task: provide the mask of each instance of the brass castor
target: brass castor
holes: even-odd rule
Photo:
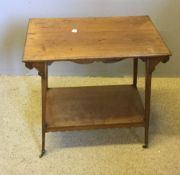
[[[42,150],[40,156],[39,154],[39,158],[42,158],[45,153],[45,150]]]
[[[142,147],[145,149],[148,148],[148,144],[144,144]]]

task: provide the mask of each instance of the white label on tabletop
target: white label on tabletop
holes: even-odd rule
[[[73,33],[77,33],[79,31],[75,28],[73,28],[71,32]]]

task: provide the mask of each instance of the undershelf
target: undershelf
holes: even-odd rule
[[[115,85],[113,86],[104,86],[82,87],[76,87],[54,88],[48,89],[47,94],[46,122],[47,125],[46,132],[53,131],[76,130],[83,129],[104,128],[121,127],[125,127],[144,126],[144,108],[139,94],[137,89],[131,85]]]

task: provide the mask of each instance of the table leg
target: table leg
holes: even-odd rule
[[[145,73],[146,71],[145,75],[146,73],[145,78],[145,139],[144,143],[143,148],[147,148],[148,146],[148,141],[149,125],[150,112],[150,108],[151,92],[151,81],[152,73],[151,68],[150,61],[148,58],[145,63],[146,67],[145,65]]]
[[[48,67],[46,63],[41,63],[44,64],[43,67],[42,73],[41,76],[41,82],[42,98],[42,146],[41,153],[39,157],[41,158],[45,153],[45,141],[46,125],[46,96],[48,85],[48,80],[47,82],[48,74]]]
[[[137,81],[138,67],[138,58],[135,58],[133,61],[133,86],[136,87],[137,87]]]

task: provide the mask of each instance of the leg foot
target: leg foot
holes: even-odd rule
[[[144,149],[148,148],[148,146],[149,145],[145,144],[142,146]]]
[[[40,156],[39,154],[39,158],[42,158],[45,153],[45,150],[42,150]]]

